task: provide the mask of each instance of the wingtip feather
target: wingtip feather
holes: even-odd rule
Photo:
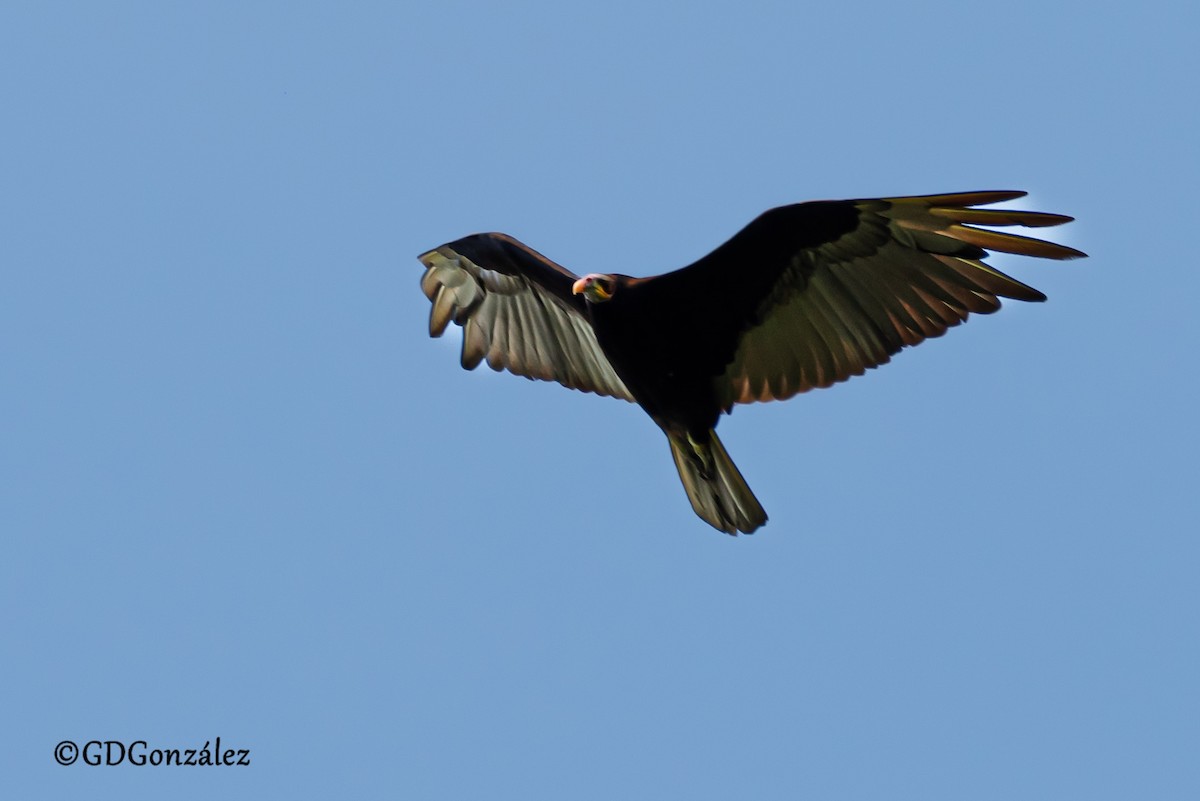
[[[894,204],[916,203],[931,206],[967,207],[993,204],[1025,197],[1028,193],[1021,190],[993,190],[982,191],[929,195],[906,196],[885,198],[885,201]]]
[[[1039,239],[957,224],[948,226],[946,233],[956,239],[989,250],[1059,260],[1077,258],[1085,256],[1083,252],[1067,246]]]

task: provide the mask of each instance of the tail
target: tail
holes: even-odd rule
[[[736,536],[737,532],[751,533],[767,521],[767,515],[725,450],[714,430],[709,430],[706,441],[698,441],[684,432],[667,431],[675,463],[686,492],[696,514],[715,528]]]

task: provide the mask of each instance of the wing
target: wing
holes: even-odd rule
[[[987,250],[1055,259],[1075,258],[1086,255],[1069,247],[975,226],[1053,226],[1072,220],[1066,216],[1004,209],[990,210],[972,208],[1025,196],[1025,192],[997,191],[945,195],[805,203],[767,211],[714,252],[689,267],[644,282],[656,295],[683,298],[693,307],[689,317],[675,322],[694,334],[702,318],[710,328],[692,338],[711,355],[705,369],[717,378],[718,397],[726,411],[734,404],[784,399],[809,389],[830,386],[888,361],[899,350],[940,334],[967,319],[970,313],[988,314],[1000,308],[1000,297],[1041,302],[1045,295],[983,263]]]
[[[429,335],[439,338],[452,320],[463,328],[462,367],[472,370],[485,359],[490,367],[534,379],[556,381],[567,387],[633,401],[629,392],[613,370],[599,346],[580,299],[570,292],[576,276],[509,236],[494,233],[472,235],[422,254],[418,259],[427,267],[420,286],[432,303]]]

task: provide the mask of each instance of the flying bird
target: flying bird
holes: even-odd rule
[[[1044,227],[1070,222],[1072,217],[1040,212],[975,208],[1025,196],[1021,191],[987,191],[955,194],[806,202],[767,210],[721,246],[687,267],[641,279],[618,273],[576,275],[505,233],[473,234],[422,253],[422,289],[431,302],[430,336],[441,336],[451,321],[462,327],[461,366],[472,370],[485,360],[492,369],[638,403],[666,435],[682,483],[696,515],[723,532],[754,532],[768,517],[716,435],[718,418],[738,404],[786,399],[811,389],[827,387],[889,361],[891,355],[966,321],[970,313],[987,314],[1000,309],[1000,298],[1043,302],[1044,294],[982,262],[990,251],[1066,260],[1087,255],[1070,247],[989,228],[1007,226]]]

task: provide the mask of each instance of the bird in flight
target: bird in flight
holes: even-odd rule
[[[763,213],[718,248],[689,266],[649,278],[594,273],[579,277],[508,235],[496,233],[473,234],[419,255],[425,270],[420,286],[431,303],[430,336],[441,336],[451,321],[462,327],[461,366],[472,370],[485,360],[492,369],[638,403],[666,434],[678,473],[696,515],[723,532],[752,533],[768,518],[714,431],[720,416],[739,404],[786,399],[811,389],[827,387],[889,361],[891,355],[966,321],[970,313],[987,314],[1000,309],[1000,298],[1041,302],[1045,295],[982,262],[990,251],[1065,260],[1087,255],[1073,248],[990,228],[1008,226],[1043,227],[1070,222],[1072,217],[1041,212],[976,208],[1025,196],[1021,191],[984,191],[955,194],[809,202],[779,207]]]

